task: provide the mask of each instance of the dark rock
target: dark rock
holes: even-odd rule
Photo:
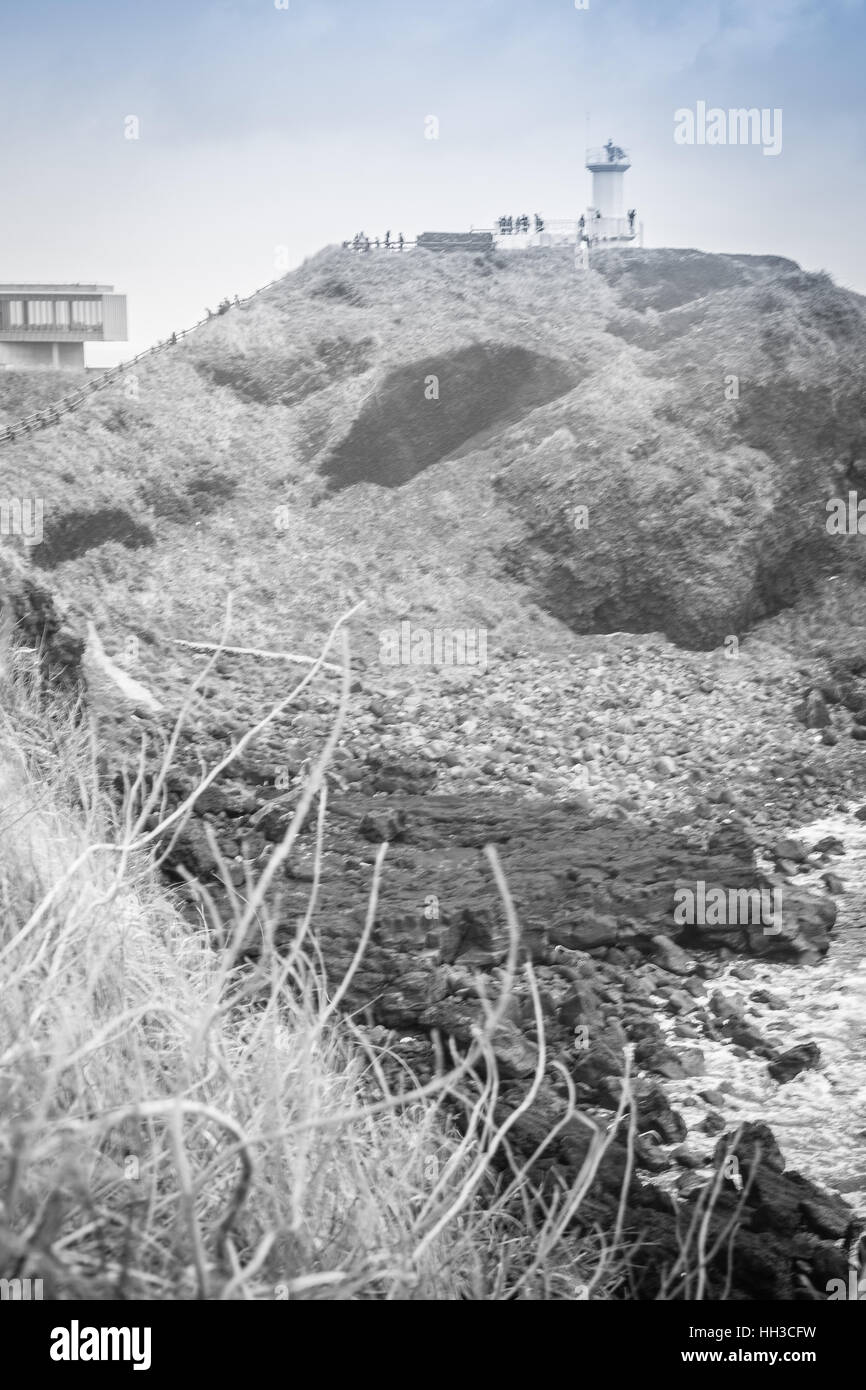
[[[624,1068],[624,1058],[621,1033],[612,1028],[601,1028],[589,1026],[588,1049],[577,1051],[572,1076],[575,1081],[590,1087],[604,1098],[609,1098],[614,1093],[618,1095],[620,1084],[619,1080]]]
[[[822,1237],[832,1240],[842,1240],[851,1226],[851,1210],[840,1197],[813,1191],[811,1195],[802,1201],[802,1212],[804,1221],[809,1230]]]
[[[359,824],[359,834],[369,842],[378,844],[384,841],[397,841],[405,839],[407,828],[407,816],[401,808],[392,812],[366,813]]]
[[[824,698],[821,692],[817,690],[812,690],[806,699],[805,718],[806,728],[817,729],[824,728],[831,724],[831,717]]]
[[[804,1070],[814,1068],[820,1065],[820,1050],[815,1042],[807,1042],[791,1049],[782,1054],[769,1064],[768,1071],[771,1077],[781,1085],[791,1080]]]
[[[710,1135],[718,1134],[724,1131],[726,1127],[726,1122],[722,1115],[715,1111],[709,1111],[699,1127],[705,1132]]]
[[[531,1078],[536,1072],[538,1061],[538,1051],[514,1024],[504,1021],[499,1027],[493,1037],[492,1044],[502,1078]]]
[[[488,908],[464,906],[447,924],[443,933],[440,951],[441,960],[445,963],[453,963],[460,957],[475,952],[504,955],[505,943],[497,928],[495,914]]]
[[[689,1074],[682,1065],[676,1052],[664,1044],[653,1040],[639,1044],[635,1052],[635,1060],[641,1069],[652,1072],[672,1080],[682,1080]]]
[[[680,1114],[672,1109],[662,1089],[655,1083],[639,1080],[634,1083],[638,1128],[640,1133],[655,1131],[663,1143],[681,1143],[687,1136],[687,1128]]]
[[[786,1001],[781,997],[765,989],[761,988],[752,992],[751,999],[755,1002],[776,1010],[787,1007]]]
[[[598,1018],[600,1006],[598,998],[587,984],[575,983],[569,987],[558,1009],[558,1017],[561,1024],[571,1032],[577,1024],[588,1024]]]
[[[183,828],[176,837],[174,844],[165,861],[166,868],[174,872],[181,868],[194,878],[204,881],[218,872],[218,861],[210,844],[203,822],[194,817]]]
[[[758,1231],[770,1231],[791,1237],[799,1228],[802,1220],[801,1205],[798,1192],[783,1172],[777,1171],[767,1162],[762,1162],[753,1177],[748,1201],[751,1214],[751,1227]]]
[[[775,842],[771,847],[771,853],[776,860],[787,860],[797,863],[806,862],[808,853],[802,842],[789,837]]]
[[[842,690],[838,682],[820,682],[813,688],[820,693],[828,703],[837,704],[841,702],[842,698]]]
[[[758,1030],[742,1020],[733,1019],[723,1025],[726,1034],[736,1046],[745,1050],[766,1058],[775,1058],[776,1054],[775,1049]]]
[[[776,892],[781,898],[781,913],[777,915],[774,904],[771,914],[772,922],[749,923],[746,928],[749,947],[757,955],[795,959],[805,956],[821,956],[829,949],[830,933],[836,921],[836,906],[832,899],[776,878],[763,879],[767,893]]]
[[[719,991],[717,991],[711,996],[709,1006],[711,1011],[721,1020],[742,1019],[743,1015],[742,1006],[735,1000]]]
[[[813,846],[812,853],[824,855],[839,855],[844,854],[845,850],[844,844],[841,840],[834,836],[825,836]],[[866,813],[862,817],[858,815],[858,819],[866,819]],[[866,808],[862,808],[865,813]]]
[[[655,957],[666,971],[678,975],[684,976],[694,974],[696,967],[695,962],[690,956],[667,937],[662,935],[656,935],[651,939]]]
[[[821,875],[821,880],[824,884],[828,892],[834,895],[839,895],[845,893],[845,888],[844,881],[836,875],[829,872],[827,872]]]
[[[737,1158],[741,1168],[748,1172],[758,1163],[780,1173],[784,1172],[785,1165],[784,1159],[775,1137],[769,1127],[761,1122],[746,1122],[742,1127],[737,1137],[732,1133],[724,1135],[718,1142],[714,1151],[714,1162],[718,1164],[724,1157],[729,1147],[733,1155]]]
[[[695,1169],[702,1166],[702,1159],[697,1155],[686,1145],[680,1145],[672,1151],[670,1157],[681,1166],[690,1169]]]
[[[636,1164],[652,1173],[660,1174],[664,1172],[670,1167],[670,1161],[666,1153],[649,1136],[645,1138],[637,1137],[634,1142]]]
[[[572,919],[555,923],[550,926],[549,933],[550,942],[554,945],[559,945],[571,950],[597,950],[614,944],[617,940],[618,930],[616,919],[598,917],[590,919]]]
[[[808,1253],[807,1268],[809,1281],[813,1289],[822,1293],[827,1292],[830,1281],[841,1279],[847,1291],[849,1276],[849,1269],[845,1252],[837,1247],[826,1242],[801,1234],[796,1243],[792,1243],[792,1248],[799,1248]],[[814,1296],[810,1291],[806,1296],[811,1300]]]

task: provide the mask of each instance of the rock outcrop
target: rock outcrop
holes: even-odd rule
[[[0,620],[6,625],[8,635],[37,655],[41,676],[45,683],[69,696],[76,697],[85,684],[82,663],[85,641],[56,601],[51,591],[40,582],[12,552],[6,551],[0,558]]]

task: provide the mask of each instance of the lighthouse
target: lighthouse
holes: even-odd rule
[[[572,215],[566,219],[554,219],[536,214],[532,222],[527,215],[501,216],[493,227],[474,229],[471,235],[490,237],[497,249],[508,251],[553,247],[577,247],[583,264],[588,264],[589,249],[609,245],[643,244],[643,224],[636,221],[636,211],[626,204],[625,174],[632,167],[629,152],[608,139],[606,146],[586,149],[586,167],[592,174],[592,204],[579,219]],[[417,243],[427,245],[426,235]]]
[[[629,244],[635,240],[637,233],[634,209],[626,209],[624,184],[626,172],[632,167],[628,152],[609,139],[605,146],[588,149],[586,153],[586,167],[592,174],[592,203],[586,214],[586,233],[593,245],[600,243]]]

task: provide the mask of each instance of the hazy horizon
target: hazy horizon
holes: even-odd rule
[[[49,0],[35,9],[12,5],[0,20],[7,75],[3,88],[4,164],[11,214],[0,233],[0,282],[72,281],[110,283],[129,298],[130,342],[87,348],[91,365],[122,359],[200,318],[224,296],[243,295],[362,228],[370,235],[490,226],[499,214],[538,213],[547,218],[579,217],[590,199],[584,147],[612,138],[632,152],[626,197],[645,227],[646,245],[787,256],[864,294],[866,285],[858,244],[864,210],[863,95],[859,61],[866,29],[863,0],[773,0],[757,9],[741,0],[670,0],[663,12],[638,0],[540,1],[530,8],[513,0],[443,1],[435,7],[378,0],[362,9],[343,0],[290,0],[286,10],[271,0],[191,0],[180,10],[162,0],[141,8],[93,0],[71,5]],[[675,143],[675,112],[703,104],[724,110],[745,107],[781,112],[780,149],[772,159],[755,146]],[[430,115],[439,121],[438,139],[426,139]],[[138,139],[128,139],[131,116],[138,122]]]

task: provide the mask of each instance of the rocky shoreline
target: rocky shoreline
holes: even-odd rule
[[[698,1082],[706,1071],[705,1047],[729,1047],[736,1056],[757,1058],[780,1086],[820,1058],[814,1043],[791,1046],[758,1030],[740,1003],[716,983],[726,960],[741,959],[746,978],[750,959],[815,963],[828,951],[836,913],[832,896],[795,886],[790,875],[808,861],[831,866],[835,846],[808,847],[780,839],[773,869],[756,868],[760,845],[740,822],[722,826],[705,847],[685,836],[592,817],[579,803],[422,793],[410,762],[385,774],[402,789],[333,795],[324,830],[314,932],[333,985],[348,969],[361,934],[376,850],[384,840],[389,846],[372,939],[344,1003],[424,1081],[433,1073],[438,1047],[466,1049],[484,1017],[480,995],[496,1000],[507,946],[505,923],[483,847],[495,845],[520,919],[522,956],[532,962],[541,995],[549,1067],[542,1090],[511,1132],[515,1153],[527,1159],[564,1117],[567,1093],[556,1066],[568,1072],[582,1110],[604,1129],[618,1102],[626,1047],[633,1051],[638,1132],[624,1233],[654,1252],[633,1270],[633,1298],[657,1297],[663,1269],[674,1267],[683,1224],[703,1199],[735,1131],[722,1094],[706,1084],[687,1121],[667,1096],[671,1083]],[[750,1299],[821,1298],[831,1279],[848,1277],[848,1256],[859,1230],[854,1210],[797,1173],[789,1171],[767,1126],[747,1123],[735,1151],[739,1163],[724,1180],[710,1228],[718,1236],[746,1194],[730,1270],[725,1244],[708,1270],[709,1295]],[[203,826],[207,820],[238,888],[283,835],[292,807],[250,758],[201,796],[194,817],[167,854],[166,871],[219,888],[220,871]],[[736,891],[783,885],[786,911],[781,929],[767,934],[758,923],[739,930],[678,927],[674,919],[675,886],[698,881]],[[537,1063],[538,1034],[528,988],[516,985],[494,1045],[503,1086],[503,1114],[523,1103]],[[287,945],[307,908],[312,878],[315,817],[311,814],[275,899]],[[541,1189],[575,1181],[590,1145],[586,1129],[570,1122],[532,1168]],[[577,1230],[613,1223],[626,1161],[625,1135],[607,1153],[590,1200],[581,1209]],[[180,800],[193,789],[193,769],[174,777],[173,794]]]
[[[743,793],[749,766],[712,791],[708,814],[691,819],[673,804],[667,814],[642,814],[637,801],[596,812],[584,791],[568,797],[559,783],[547,794],[534,773],[507,796],[492,758],[458,789],[444,790],[442,769],[460,767],[460,759],[388,733],[386,727],[416,729],[420,710],[410,691],[382,697],[356,678],[347,725],[329,772],[330,801],[323,828],[314,931],[333,988],[353,960],[364,921],[376,854],[383,840],[389,845],[370,945],[343,1002],[421,1081],[432,1074],[443,1047],[466,1051],[483,1016],[481,992],[494,1001],[502,987],[506,942],[503,911],[483,849],[495,846],[520,920],[520,957],[532,963],[540,993],[548,1064],[542,1085],[509,1134],[514,1157],[528,1161],[541,1192],[574,1183],[590,1147],[592,1123],[604,1131],[616,1114],[627,1056],[631,1057],[637,1126],[622,1232],[635,1247],[627,1296],[785,1300],[825,1298],[831,1280],[846,1280],[861,1226],[850,1204],[787,1166],[774,1136],[760,1115],[744,1120],[713,1081],[707,1058],[720,1052],[745,1060],[781,1089],[821,1062],[816,1042],[756,1025],[753,1005],[774,1009],[773,990],[758,988],[744,1001],[730,987],[760,967],[797,968],[804,976],[826,957],[834,933],[838,838],[825,834],[803,844],[767,821],[790,822],[792,806],[826,805],[834,779],[816,762],[804,787],[802,764],[788,780],[781,752]],[[182,833],[163,842],[163,871],[196,909],[190,878],[224,904],[261,872],[283,835],[337,699],[334,686],[305,696],[198,797]],[[522,1107],[537,1067],[539,1036],[528,988],[519,976],[494,1039],[503,1116]],[[167,785],[169,811],[184,801],[240,734],[213,698],[208,728],[198,714],[181,738]],[[770,932],[763,923],[707,925],[677,921],[675,894],[698,885],[728,893],[783,893],[784,917]],[[44,671],[72,688],[82,680],[82,646],[56,616],[43,590],[23,587],[13,613],[26,638],[41,624]],[[90,700],[100,728],[103,779],[116,795],[125,789],[121,766],[141,732],[163,735],[170,718],[102,708],[95,689]],[[311,813],[270,900],[287,945],[308,908],[315,867],[315,813]],[[575,1220],[575,1234],[615,1228],[630,1142],[624,1126],[606,1152],[594,1186]],[[664,1282],[713,1190],[700,1296],[689,1277],[674,1290]],[[775,816],[748,816],[738,803],[771,795],[774,785],[789,801]],[[462,736],[473,739],[472,693],[458,703]],[[570,1087],[589,1125],[567,1119]],[[591,731],[575,728],[575,741],[586,744]],[[823,741],[826,757],[840,751]]]

